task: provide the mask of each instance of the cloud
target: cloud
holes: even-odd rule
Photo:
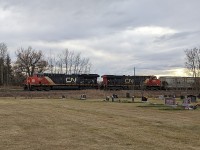
[[[56,1],[52,0],[36,0],[32,1],[16,0],[7,0],[9,1],[0,0],[0,41],[8,44],[8,48],[14,58],[14,51],[19,48],[31,46],[35,49],[41,49],[46,54],[50,51],[58,53],[67,48],[77,52],[81,52],[84,57],[89,57],[93,65],[93,70],[100,74],[104,73],[115,74],[132,74],[135,66],[138,74],[154,74],[165,73],[169,74],[168,70],[176,69],[184,67],[184,49],[191,48],[199,46],[199,30],[200,25],[199,21],[200,17],[199,10],[200,1],[194,0],[189,1],[185,0],[170,0],[166,1],[154,0],[103,0],[99,1],[95,0],[60,0]]]

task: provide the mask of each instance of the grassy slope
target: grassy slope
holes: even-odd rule
[[[167,150],[172,149],[200,149],[200,124],[199,109],[194,111],[180,110],[175,111],[161,110],[149,107],[136,107],[139,105],[145,105],[138,103],[120,103],[104,102],[101,100],[88,100],[84,101],[76,100],[55,100],[33,99],[29,100],[9,99],[0,99],[0,149],[12,150],[31,149],[46,149],[50,150],[71,149],[107,149],[111,150],[134,149],[140,150],[149,149]]]

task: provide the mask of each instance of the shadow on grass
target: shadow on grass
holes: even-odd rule
[[[166,111],[173,110],[171,111],[178,110],[186,110],[181,106],[171,106],[163,104],[153,104],[152,103],[145,105],[141,106],[137,106],[137,107],[152,108],[158,108],[158,110],[168,110]]]
[[[169,107],[169,106],[162,104],[156,104],[148,103],[150,104],[139,106],[136,107]]]

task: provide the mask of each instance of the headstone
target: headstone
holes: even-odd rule
[[[147,102],[147,99],[149,98],[147,98],[143,96],[142,95],[142,100],[141,98],[142,102]]]
[[[132,96],[132,102],[134,102],[134,96]]]
[[[106,101],[109,101],[110,96],[106,96]]]
[[[193,95],[189,95],[186,97],[191,99],[191,102],[196,102],[196,96]]]
[[[114,102],[115,97],[114,96],[110,97],[112,98],[112,102]]]
[[[163,95],[159,95],[159,99],[162,100],[164,100],[164,96]]]
[[[197,97],[198,98],[200,99],[200,94],[198,94]]]
[[[184,109],[190,109],[191,102],[191,98],[189,96],[187,99],[186,97],[183,101],[182,106],[186,108]]]
[[[190,97],[185,99],[184,98],[182,105],[183,106],[189,106],[187,105],[191,104],[191,98]]]
[[[126,98],[130,98],[130,93],[126,93]]]
[[[117,94],[113,94],[114,99],[115,98],[118,98]]]
[[[166,97],[168,98],[165,98],[165,104],[168,105],[175,105],[176,103],[176,102],[175,98],[170,97]]]
[[[82,100],[86,100],[86,94],[82,94],[80,98]]]

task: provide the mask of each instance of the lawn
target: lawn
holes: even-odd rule
[[[85,100],[55,99],[22,99],[0,98],[0,150],[21,150],[25,149],[32,150],[64,150],[68,149],[83,150],[100,150],[104,149],[115,150],[152,150],[168,150],[172,149],[191,150],[200,150],[200,108],[193,110],[170,110],[160,109],[163,107],[142,107],[144,106],[148,106],[148,104],[137,102],[133,103],[125,102],[107,102],[95,99]],[[155,100],[156,104],[159,100]]]

